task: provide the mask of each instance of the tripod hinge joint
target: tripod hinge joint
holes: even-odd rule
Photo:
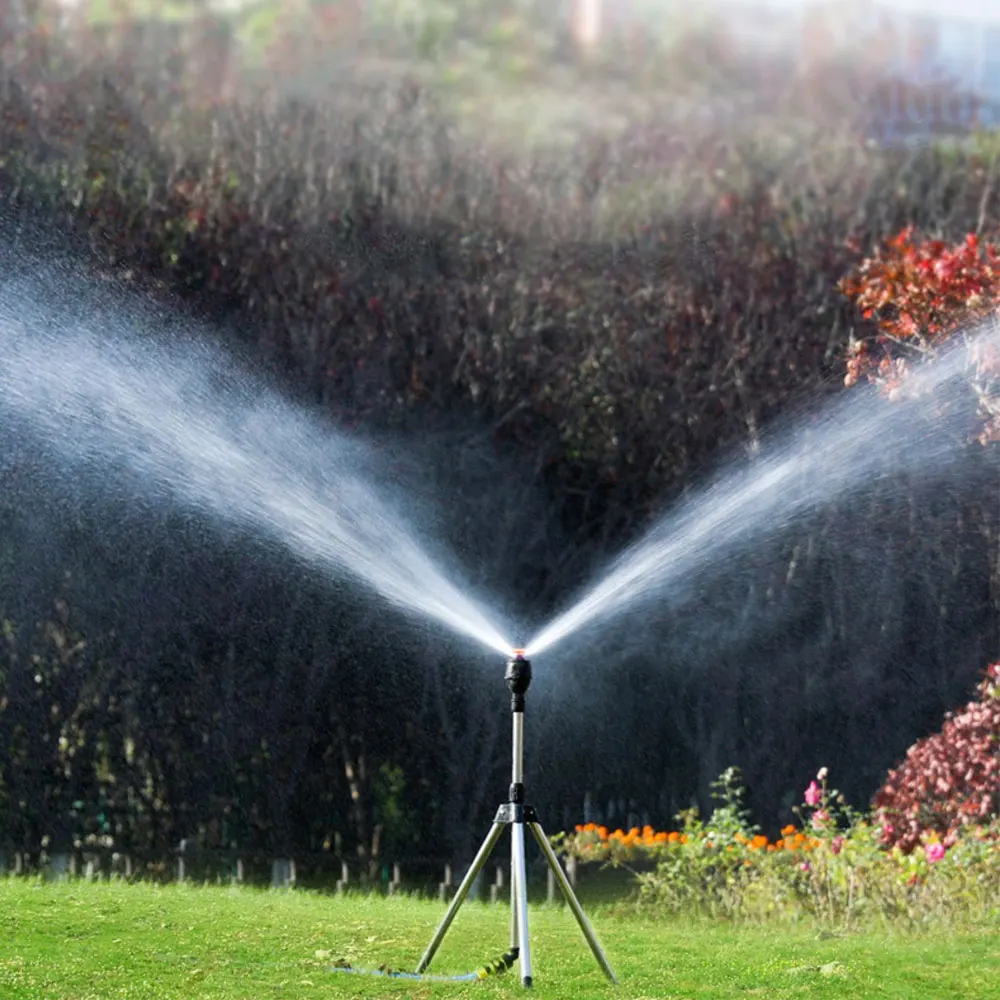
[[[506,824],[519,823],[537,823],[538,819],[536,811],[533,806],[520,803],[509,802],[500,805],[493,822]]]

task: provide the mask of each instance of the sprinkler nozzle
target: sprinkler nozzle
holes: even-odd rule
[[[532,677],[532,671],[531,662],[524,657],[523,650],[513,650],[511,658],[507,662],[505,680],[512,695],[512,703],[515,711],[523,711],[524,695],[530,685]]]

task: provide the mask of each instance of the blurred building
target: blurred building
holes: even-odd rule
[[[901,82],[895,94],[889,93],[886,114],[889,120],[911,121],[924,120],[933,125],[942,115],[940,104],[944,101],[946,124],[977,124],[988,127],[1000,127],[1000,3],[964,0],[911,0],[905,4],[900,0],[881,0],[881,37],[890,56],[890,75]]]
[[[877,79],[872,95],[874,123],[882,136],[890,138],[945,132],[960,133],[977,127],[1000,128],[1000,3],[984,0],[876,0],[870,3],[854,3],[838,12],[836,3],[827,5],[841,21],[841,31],[846,31],[847,45],[862,48],[870,54],[865,69]]]
[[[863,75],[871,90],[872,111],[878,129],[887,136],[1000,126],[1000,0],[705,0],[696,6],[672,0],[573,0],[573,31],[579,48],[590,52],[631,21],[634,28],[649,32],[679,32],[685,25],[718,32],[730,51],[759,55],[763,61],[779,55],[792,60],[804,78],[816,67],[839,62]]]

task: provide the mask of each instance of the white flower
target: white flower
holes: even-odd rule
[[[817,781],[825,781],[828,775],[828,768],[825,766],[821,768],[817,774]]]

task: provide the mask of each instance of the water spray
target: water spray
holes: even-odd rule
[[[268,535],[311,564],[362,583],[402,610],[430,618],[505,655],[512,644],[465,585],[454,582],[458,571],[436,561],[391,502],[388,494],[365,476],[364,445],[289,402],[263,379],[241,374],[225,351],[206,343],[118,335],[101,327],[74,329],[63,311],[48,308],[39,289],[34,310],[0,287],[0,427],[38,439],[77,469],[113,466],[130,472],[128,487],[158,498],[166,495],[227,522],[245,524]],[[20,318],[16,324],[5,318],[16,311]]]
[[[512,767],[508,801],[499,806],[491,828],[463,879],[447,911],[417,966],[416,973],[421,974],[427,969],[470,890],[489,858],[504,831],[509,827],[511,832],[511,911],[509,956],[518,962],[521,981],[526,988],[533,983],[527,897],[527,871],[525,861],[525,826],[530,829],[599,966],[613,983],[617,980],[592,927],[539,821],[534,808],[526,803],[524,783],[524,720],[526,695],[532,679],[532,666],[523,649],[513,649],[508,660],[504,678],[511,695],[512,743]]]
[[[747,466],[727,467],[715,480],[668,511],[642,538],[623,552],[599,579],[526,645],[525,656],[535,656],[582,629],[661,595],[668,586],[680,588],[687,578],[745,546],[748,538],[772,537],[829,502],[833,496],[846,496],[876,476],[904,470],[911,475],[933,475],[955,459],[957,441],[950,435],[929,436],[915,419],[915,407],[931,399],[948,400],[948,391],[969,391],[959,378],[968,366],[968,342],[1000,346],[998,331],[989,327],[970,333],[933,363],[921,365],[911,373],[906,392],[898,401],[884,400],[874,388],[849,394],[824,408],[805,430],[796,423],[769,448],[769,453]],[[955,429],[962,433],[960,410]]]

